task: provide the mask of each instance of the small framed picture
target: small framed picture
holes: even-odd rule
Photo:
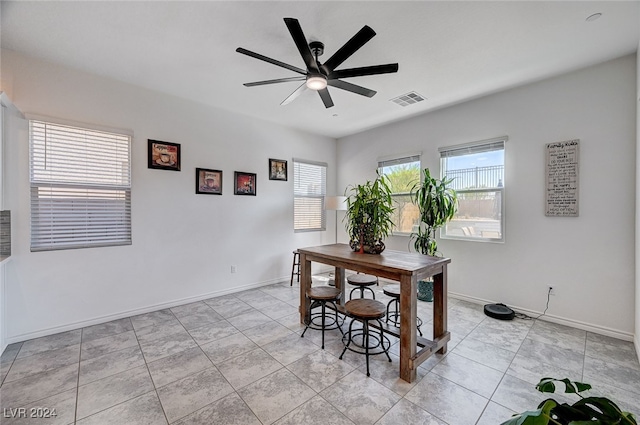
[[[199,168],[196,168],[196,194],[205,194],[222,195],[222,180],[223,172],[220,170],[215,170]]]
[[[256,174],[252,173],[240,172],[236,171],[234,174],[234,195],[247,195],[256,196]]]
[[[148,139],[148,168],[180,171],[180,144],[159,141]]]
[[[285,160],[273,159],[269,159],[269,180],[276,180],[287,181],[287,161]]]

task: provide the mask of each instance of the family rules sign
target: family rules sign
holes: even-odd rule
[[[579,139],[546,144],[545,148],[546,168],[545,167],[546,185],[545,215],[556,217],[577,217],[579,213]]]

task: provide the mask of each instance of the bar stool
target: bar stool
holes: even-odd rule
[[[391,322],[394,326],[399,327],[400,325],[400,311],[399,307],[400,291],[400,284],[393,284],[391,285],[387,285],[383,287],[383,293],[388,296],[392,298],[387,305],[386,310],[386,323]],[[421,327],[423,323],[421,319],[417,316],[417,329],[420,336],[422,336]],[[390,308],[394,304],[394,311],[391,311]]]
[[[322,331],[322,348],[324,350],[325,330],[338,329],[344,335],[340,326],[342,323],[339,322],[338,313],[335,303],[339,301],[341,294],[340,290],[332,287],[322,286],[318,286],[307,289],[306,296],[312,301],[310,309],[319,306],[321,307],[321,313],[312,313],[309,322],[301,335],[303,338],[308,328]],[[330,322],[326,324],[326,303],[332,303],[334,306],[335,316],[331,318]],[[316,319],[320,319],[320,324],[317,323]]]
[[[351,290],[349,298],[351,301],[353,292],[359,289],[360,291],[360,298],[364,298],[364,293],[365,289],[370,291],[375,301],[375,292],[369,287],[378,284],[378,279],[376,276],[364,274],[354,274],[347,277],[347,281],[350,285],[357,286]]]
[[[298,250],[294,250],[293,253],[293,260],[291,276],[290,285],[292,287],[294,275],[297,276],[297,282],[299,282],[300,274],[300,255]]]
[[[389,361],[392,361],[389,355],[388,350],[390,346],[390,341],[383,333],[382,324],[380,320],[386,315],[385,305],[379,301],[362,298],[348,301],[344,306],[348,315],[353,318],[350,324],[347,334],[343,336],[343,343],[346,337],[347,339],[345,347],[339,358],[342,359],[344,354],[347,350],[366,356],[366,362],[367,376],[370,376],[369,367],[369,356],[385,353]],[[377,321],[380,329],[379,336],[370,332],[369,321],[373,320]],[[354,330],[353,325],[357,320],[363,324],[363,328]],[[354,337],[362,337],[362,344],[360,345],[353,341]]]

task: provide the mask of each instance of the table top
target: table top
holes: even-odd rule
[[[324,259],[330,261],[345,261],[354,266],[360,266],[372,269],[390,272],[396,274],[421,274],[432,269],[438,269],[451,262],[449,258],[436,257],[415,253],[396,251],[387,249],[379,254],[362,254],[355,252],[346,244],[332,244],[302,248],[297,249],[302,254],[313,256],[315,262],[319,259]]]

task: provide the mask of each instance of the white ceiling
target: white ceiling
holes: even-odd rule
[[[318,134],[340,137],[441,107],[636,52],[640,28],[640,2],[586,1],[548,2],[488,1],[361,1],[351,2],[319,1],[274,2],[270,1],[72,2],[1,1],[2,47],[118,80]],[[399,73],[361,77],[346,80],[379,92],[372,99],[329,87],[335,106],[326,110],[317,94],[309,90],[286,107],[278,104],[299,86],[298,82],[247,88],[241,83],[298,75],[290,71],[234,52],[238,46],[304,69],[303,63],[282,18],[297,17],[308,40],[319,40],[325,44],[324,61],[366,24],[378,34],[337,69],[399,62]],[[426,97],[426,101],[403,108],[388,100],[413,90]],[[585,19],[596,11],[604,15],[591,23]]]

